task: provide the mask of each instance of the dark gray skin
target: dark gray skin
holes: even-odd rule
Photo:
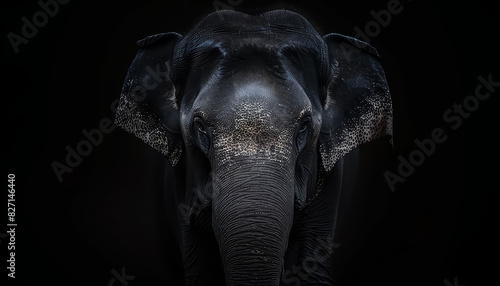
[[[208,15],[184,37],[175,33],[155,35],[138,42],[139,51],[128,72],[117,113],[116,124],[133,133],[166,156],[171,164],[166,175],[168,197],[180,206],[179,221],[179,238],[184,264],[186,285],[307,285],[331,285],[330,257],[342,174],[342,157],[358,145],[392,133],[392,109],[387,84],[375,50],[370,46],[355,39],[335,34],[321,37],[303,17],[295,13],[281,10],[252,16],[232,11],[221,11]]]

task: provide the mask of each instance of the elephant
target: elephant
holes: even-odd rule
[[[207,15],[184,36],[174,32],[152,35],[137,42],[138,51],[126,75],[116,114],[115,124],[139,138],[164,156],[167,166],[165,196],[179,208],[170,212],[174,217],[183,266],[186,285],[332,285],[332,274],[330,264],[342,175],[343,157],[359,145],[380,138],[392,138],[392,103],[388,85],[376,49],[358,39],[334,33],[321,36],[308,20],[298,13],[287,10],[274,10],[252,15],[230,10],[222,10]]]

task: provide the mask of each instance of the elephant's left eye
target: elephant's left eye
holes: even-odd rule
[[[206,132],[205,128],[203,124],[197,123],[197,127],[198,131],[206,134]]]
[[[297,148],[299,152],[303,149],[307,141],[307,139],[311,123],[311,119],[308,117],[301,122],[300,128],[296,137],[296,142]]]
[[[210,140],[208,132],[204,122],[200,117],[196,117],[194,120],[194,125],[196,133],[198,144],[201,150],[207,155],[210,147]]]
[[[303,122],[301,126],[301,128],[299,132],[299,133],[303,133],[307,131],[309,124],[309,122],[307,121],[305,122]]]

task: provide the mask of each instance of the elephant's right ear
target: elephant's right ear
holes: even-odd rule
[[[115,120],[116,125],[134,134],[146,143],[167,157],[173,166],[178,162],[182,151],[182,137],[180,129],[179,112],[176,100],[174,77],[172,63],[175,46],[182,37],[176,33],[164,33],[151,36],[137,42],[139,50],[128,71],[120,98]]]

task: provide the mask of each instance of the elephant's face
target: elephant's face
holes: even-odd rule
[[[331,170],[335,161],[357,145],[390,132],[391,124],[390,100],[383,72],[369,47],[365,47],[354,39],[349,39],[352,50],[349,60],[341,56],[340,41],[335,34],[322,38],[304,18],[289,11],[272,11],[255,17],[231,11],[210,14],[185,37],[171,33],[149,37],[139,43],[141,49],[130,69],[118,111],[117,124],[134,133],[167,156],[174,166],[183,154],[195,181],[197,201],[202,201],[212,208],[211,222],[219,247],[229,285],[240,285],[252,280],[253,285],[275,285],[279,283],[289,235],[293,222],[294,212],[299,211],[321,191],[321,175]],[[156,74],[158,85],[153,85]]]
[[[272,174],[280,174],[290,172],[293,176],[298,155],[307,153],[307,158],[311,159],[321,127],[321,111],[319,102],[312,102],[296,79],[276,76],[264,66],[255,65],[245,61],[228,76],[213,74],[209,84],[192,98],[185,97],[181,104],[180,120],[186,145],[198,160],[208,160],[206,171],[217,181],[222,177],[227,177],[226,171],[230,171],[246,163],[273,164]],[[258,178],[260,168],[255,168],[255,174],[247,174],[253,179]],[[289,193],[293,194],[293,185],[289,189]],[[289,183],[293,183],[292,177],[288,179]],[[241,181],[237,177],[234,181]]]
[[[192,159],[200,167],[196,169],[199,184],[209,188],[201,188],[205,196],[212,199],[212,225],[221,249],[222,257],[227,266],[228,281],[239,281],[243,278],[266,281],[279,279],[294,212],[294,201],[299,206],[304,203],[307,185],[313,178],[311,170],[315,169],[316,144],[321,128],[322,107],[319,95],[319,68],[321,52],[326,50],[326,45],[311,48],[294,42],[292,37],[276,33],[272,35],[255,32],[250,35],[231,36],[231,40],[215,32],[209,32],[205,36],[209,42],[185,53],[192,40],[188,37],[179,43],[176,49],[182,51],[176,66],[186,72],[182,97],[179,101],[181,130],[186,147]],[[316,40],[318,45],[323,42],[318,35],[307,36]],[[224,31],[241,28],[229,23]],[[256,19],[250,18],[246,23],[255,25]]]

